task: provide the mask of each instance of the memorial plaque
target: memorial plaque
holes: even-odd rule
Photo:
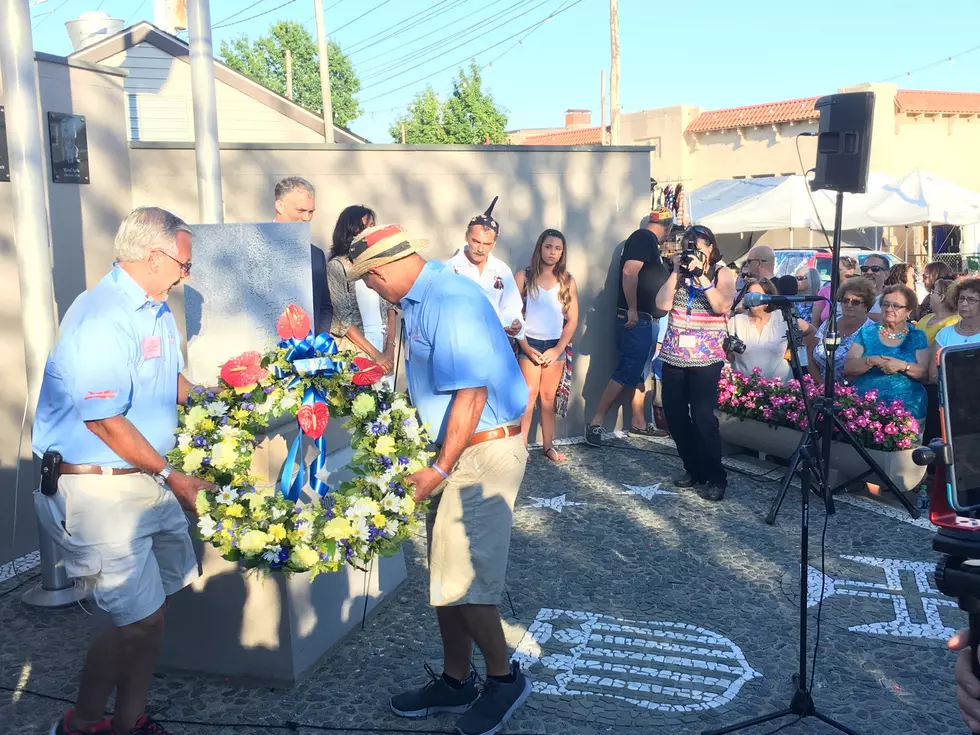
[[[7,145],[4,107],[0,104],[0,182],[10,182],[9,157]]]
[[[194,225],[193,278],[184,286],[189,379],[197,383],[210,384],[215,380],[220,365],[228,359],[249,350],[265,352],[279,341],[276,328],[278,318],[287,305],[296,304],[313,316],[311,255],[308,223],[237,223],[217,225]]]
[[[52,112],[48,112],[49,137],[53,183],[70,183],[89,184],[89,169],[86,124],[84,116]]]

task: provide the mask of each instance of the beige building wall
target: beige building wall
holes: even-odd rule
[[[692,152],[689,146],[684,145],[684,130],[699,114],[698,108],[684,105],[623,114],[621,118],[621,139],[634,145],[655,147],[650,156],[650,175],[661,184],[672,184],[683,183],[686,187],[690,186],[692,171]]]
[[[194,141],[193,106],[189,64],[145,41],[103,60],[102,64],[125,69],[128,73],[124,86],[127,96],[126,120],[129,139],[143,141]],[[322,142],[322,135],[216,78],[215,85],[219,138],[223,142]]]
[[[49,204],[49,222],[53,248],[55,298],[60,319],[78,294],[99,280],[111,262],[113,237],[120,221],[131,209],[129,154],[123,130],[124,113],[123,76],[83,64],[68,64],[61,58],[38,54],[37,69],[44,135],[45,171]],[[12,183],[0,183],[0,281],[5,285],[0,293],[0,331],[4,348],[0,355],[0,457],[0,563],[36,548],[36,528],[31,495],[33,483],[30,428],[25,431],[19,458],[17,448],[26,396],[26,382],[19,284],[13,237],[12,208]],[[91,184],[52,184],[48,153],[47,116],[48,111],[84,115],[86,119]],[[14,481],[19,460],[20,482],[15,499]],[[12,542],[12,523],[16,522],[16,539]]]

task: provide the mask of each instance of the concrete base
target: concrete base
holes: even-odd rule
[[[302,679],[323,657],[407,578],[403,554],[375,561],[365,573],[346,566],[341,572],[321,575],[311,584],[308,575],[289,576],[247,571],[236,563],[225,561],[211,545],[198,545],[201,578],[171,598],[167,613],[166,631],[160,658],[160,667],[291,685]],[[298,431],[294,421],[269,431],[253,458],[253,472],[271,483],[276,480],[289,446]],[[328,444],[333,450],[327,465],[331,486],[345,479],[341,471],[351,459],[349,437],[338,422],[329,426]]]

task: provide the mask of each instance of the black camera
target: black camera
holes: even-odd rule
[[[743,354],[746,349],[746,344],[736,335],[727,335],[723,342],[723,348],[726,354]]]
[[[701,258],[700,252],[694,247],[686,246],[682,252],[677,257],[678,271],[680,275],[692,278],[697,278],[703,275],[703,268],[699,265]],[[692,269],[692,264],[696,264]]]

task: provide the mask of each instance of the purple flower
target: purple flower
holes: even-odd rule
[[[409,463],[408,457],[400,456],[398,459],[398,464],[402,466],[407,466]]]
[[[205,389],[200,386],[196,386],[193,388],[193,392],[197,394],[205,393]]]
[[[387,457],[381,457],[378,461],[381,466],[386,470],[392,468],[392,461]]]
[[[201,462],[202,466],[210,466],[211,462],[211,458],[207,456],[203,458]]]
[[[876,431],[873,436],[875,442],[879,444],[883,443],[885,439],[885,434],[880,431]]]
[[[372,434],[376,435],[381,434],[383,430],[380,424],[376,422],[372,422],[370,426],[370,430]]]
[[[898,448],[903,449],[909,449],[912,443],[910,438],[907,437],[900,439],[897,443]]]
[[[894,423],[890,423],[885,425],[883,431],[884,429],[885,434],[894,435],[898,433],[898,429]]]
[[[192,443],[194,447],[199,447],[197,448],[203,447],[207,444],[206,440],[202,437],[199,436],[194,438]]]
[[[216,396],[216,394],[215,393],[211,391],[207,391],[206,396],[207,400],[212,401],[213,401]]]
[[[280,562],[286,562],[289,557],[289,553],[288,549],[282,548],[279,553],[279,558]]]
[[[222,426],[227,424],[228,422],[228,417],[226,416],[222,416],[219,422]]]
[[[245,410],[250,411],[254,410],[255,406],[255,404],[251,402],[243,402],[242,407]]]
[[[275,389],[273,386],[265,386],[264,391],[267,395],[272,393]]]

